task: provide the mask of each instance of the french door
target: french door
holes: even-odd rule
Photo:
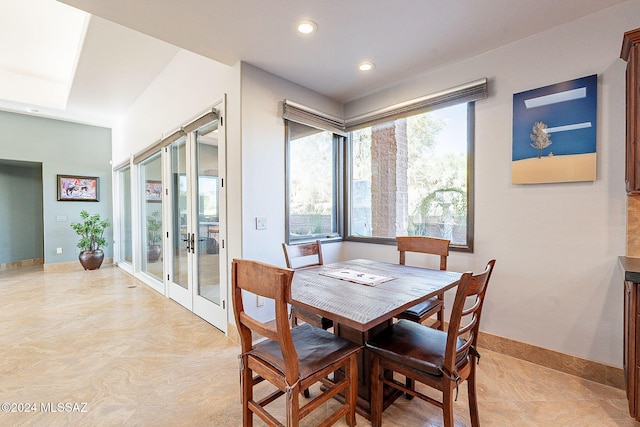
[[[225,228],[224,187],[224,130],[217,116],[211,114],[208,120],[199,120],[198,127],[190,130],[167,147],[167,168],[169,176],[165,176],[169,203],[166,211],[167,239],[170,256],[166,257],[167,283],[168,296],[224,332],[227,327],[227,313]]]

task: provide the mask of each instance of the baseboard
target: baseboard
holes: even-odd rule
[[[625,389],[624,374],[623,369],[571,355],[544,348],[483,332],[480,332],[478,346],[499,353],[582,378],[620,389]],[[236,324],[228,323],[227,336],[236,343],[240,342]],[[261,338],[255,335],[254,340]]]
[[[491,334],[480,332],[478,339],[478,346],[493,351],[549,368],[609,386],[625,390],[624,373],[622,368],[616,367],[551,350]]]
[[[64,262],[58,263],[44,264],[44,270],[47,271],[57,272],[74,271],[83,270],[83,268],[79,261],[72,261],[70,262]],[[113,258],[104,258],[102,266],[111,266],[113,263]]]
[[[0,271],[13,269],[30,266],[39,265],[44,265],[44,258],[38,258],[34,259],[23,260],[5,263],[0,263]]]

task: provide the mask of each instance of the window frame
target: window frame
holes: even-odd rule
[[[463,101],[444,105],[439,105],[434,108],[418,111],[408,115],[404,115],[401,117],[406,117],[432,111],[454,105],[467,103],[467,156],[466,175],[467,197],[467,219],[466,223],[467,229],[467,241],[465,245],[451,244],[450,250],[464,252],[473,252],[474,242],[474,202],[475,198],[474,177],[475,139],[475,101]],[[356,236],[352,235],[351,220],[352,198],[352,184],[353,163],[351,134],[350,132],[346,145],[346,162],[344,166],[345,197],[344,202],[344,215],[343,220],[345,232],[343,240],[365,243],[396,245],[396,241],[395,237],[372,237]],[[386,121],[393,121],[401,116],[390,118]],[[359,128],[368,126],[359,126]]]
[[[344,240],[344,209],[343,205],[344,195],[344,175],[343,170],[346,141],[346,137],[327,129],[290,119],[284,118],[285,130],[285,243],[290,244],[301,243],[318,240],[325,241],[339,241]],[[336,230],[329,235],[322,233],[297,237],[292,235],[291,230],[290,218],[291,208],[290,210],[291,177],[290,122],[295,122],[298,124],[318,129],[324,132],[328,132],[332,134],[332,139],[333,151],[332,156],[334,189],[333,187],[332,227]]]

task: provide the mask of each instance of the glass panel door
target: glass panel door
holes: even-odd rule
[[[186,138],[183,138],[171,145],[171,169],[170,185],[172,189],[173,200],[172,201],[173,233],[172,246],[173,254],[172,271],[173,281],[184,289],[188,288],[187,262],[188,248],[188,243],[187,220],[188,216],[187,195],[187,177],[186,154]]]
[[[168,272],[168,289],[169,297],[175,300],[186,308],[192,311],[193,301],[191,290],[191,282],[190,271],[192,262],[191,257],[191,248],[193,235],[190,217],[190,206],[191,198],[189,191],[192,180],[189,170],[190,166],[188,137],[182,137],[170,145],[168,149],[169,176],[167,179],[171,204],[169,208],[172,226],[169,240],[171,248],[171,258],[167,260]]]
[[[141,208],[140,217],[141,221],[140,226],[141,233],[140,240],[142,242],[141,249],[141,270],[163,282],[162,241],[162,165],[160,153],[154,155],[140,164],[140,181],[142,186],[141,191],[142,199],[140,204]]]
[[[224,266],[226,262],[224,239],[223,179],[222,171],[223,167],[221,143],[225,140],[218,120],[213,120],[188,134],[168,147],[168,178],[170,207],[168,213],[172,225],[168,234],[171,250],[171,259],[166,262],[170,270],[168,276],[168,291],[171,298],[225,332],[227,325],[226,302],[226,276]]]
[[[198,206],[198,232],[200,245],[198,253],[198,295],[215,304],[220,305],[220,274],[219,253],[220,249],[219,216],[219,192],[217,122],[213,122],[208,128],[196,131],[197,147],[198,192],[196,201]]]

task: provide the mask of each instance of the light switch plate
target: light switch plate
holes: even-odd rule
[[[256,229],[259,230],[263,230],[267,229],[267,221],[266,217],[256,217]]]

